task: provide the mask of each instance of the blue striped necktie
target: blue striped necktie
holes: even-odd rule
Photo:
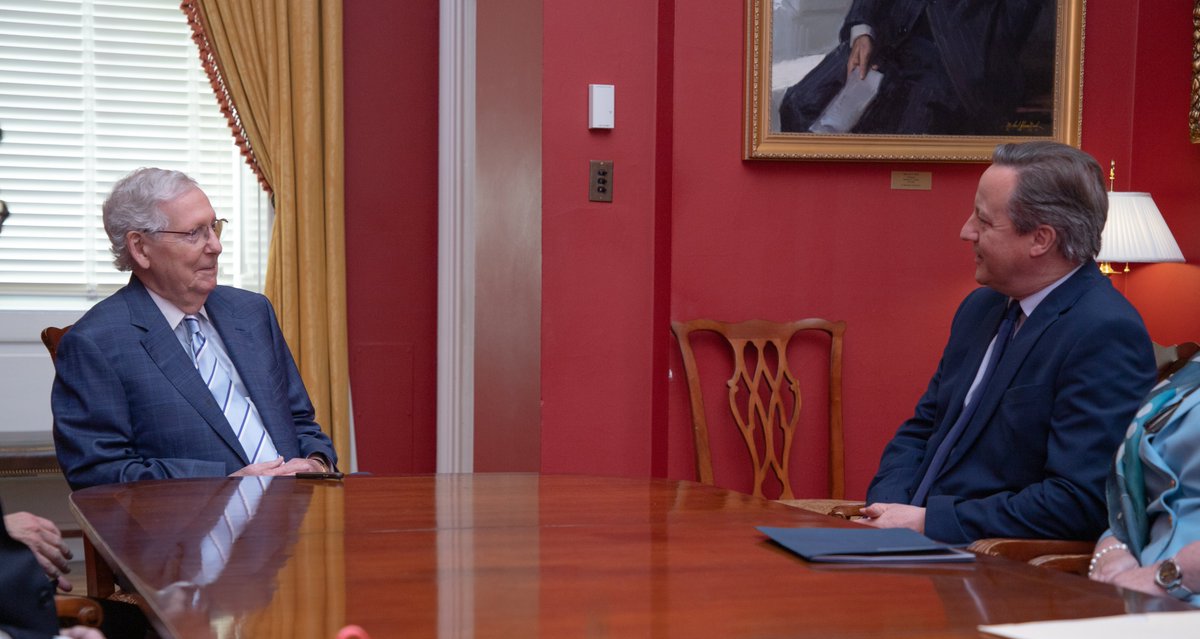
[[[235,386],[231,374],[219,361],[213,348],[210,348],[197,318],[191,314],[184,318],[190,338],[194,362],[200,374],[236,435],[251,463],[274,460],[278,457],[278,453],[266,431],[256,408]]]

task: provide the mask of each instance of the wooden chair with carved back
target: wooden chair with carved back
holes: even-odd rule
[[[826,513],[832,503],[840,503],[844,495],[844,450],[842,426],[842,352],[845,323],[815,318],[783,323],[759,320],[730,323],[707,319],[672,322],[672,328],[680,346],[690,400],[697,475],[701,483],[713,485],[714,477],[709,427],[702,390],[701,376],[692,339],[698,333],[711,333],[721,336],[733,354],[733,370],[727,381],[729,413],[748,449],[753,477],[753,495],[763,497],[765,484],[778,485],[778,499],[791,505]],[[799,378],[788,361],[788,347],[795,336],[803,333],[822,333],[829,339],[828,380],[828,431],[830,500],[796,500],[791,483],[791,454],[802,405]]]

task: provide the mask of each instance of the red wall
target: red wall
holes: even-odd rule
[[[543,3],[542,190],[542,471],[693,477],[687,401],[677,351],[666,320],[705,316],[725,319],[822,317],[846,320],[845,405],[850,496],[861,496],[895,427],[909,415],[941,352],[952,311],[973,286],[970,249],[957,238],[984,166],[973,164],[750,162],[740,160],[743,3],[726,0],[613,0],[603,3],[557,0]],[[355,1],[346,5],[347,218],[353,390],[361,460],[368,471],[432,469],[436,290],[436,2]],[[1091,0],[1087,5],[1082,147],[1103,162],[1117,161],[1117,189],[1151,191],[1189,259],[1200,260],[1200,221],[1191,208],[1200,198],[1200,148],[1187,142],[1192,3],[1187,0]],[[1142,311],[1155,340],[1166,342],[1200,339],[1200,269],[1186,265],[1135,266],[1134,274],[1116,281]],[[388,379],[394,369],[376,350],[412,348],[411,419],[396,419],[390,390],[406,386]],[[604,133],[586,129],[587,83],[616,84],[616,129]],[[585,192],[588,159],[615,160],[613,204],[588,203]],[[931,171],[930,191],[891,191],[891,170]],[[802,492],[823,491],[823,466],[803,471]],[[746,479],[719,475],[724,484],[743,488]]]
[[[692,477],[688,405],[673,341],[670,370],[648,369],[651,346],[669,338],[666,327],[652,318],[650,299],[669,295],[671,318],[785,319],[815,316],[847,320],[844,387],[850,495],[861,496],[894,429],[910,413],[939,357],[953,309],[973,284],[970,250],[957,236],[969,212],[981,164],[747,162],[740,159],[743,3],[710,1],[674,3],[673,76],[654,78],[652,10],[643,0],[617,0],[596,9],[584,2],[545,2],[545,195],[543,321],[543,470],[645,475],[660,461],[648,456],[658,413],[646,403],[651,382],[669,373],[667,448],[653,454],[665,456],[670,476]],[[1153,17],[1139,15],[1139,3],[1092,0],[1087,9],[1083,147],[1105,162],[1111,157],[1131,172],[1117,187],[1152,190],[1179,236],[1195,229],[1186,202],[1198,200],[1189,175],[1197,168],[1186,127],[1191,2],[1155,2]],[[581,127],[583,84],[601,81],[617,84],[618,127],[608,136],[590,135]],[[616,156],[621,183],[610,209],[586,204],[578,187],[588,157]],[[651,207],[656,188],[647,155],[672,155],[670,241],[652,242]],[[671,148],[653,148],[652,105],[656,81],[673,83]],[[897,169],[931,171],[934,185],[930,191],[891,191],[890,172]],[[653,286],[658,249],[669,249],[669,286]],[[824,489],[820,464],[803,478],[811,492]],[[1165,170],[1162,154],[1168,146],[1179,171]],[[1144,84],[1177,96],[1141,95]],[[1185,125],[1172,133],[1162,125],[1169,117]],[[1146,267],[1146,278],[1170,267]],[[724,483],[744,487],[745,479],[727,478]],[[595,58],[596,47],[614,55]]]
[[[741,91],[743,25],[740,4],[707,2],[679,7],[676,17],[676,93],[672,309],[675,320],[708,317],[737,321],[757,317],[779,320],[819,317],[848,322],[844,354],[844,417],[846,428],[848,492],[860,496],[890,433],[907,416],[936,364],[954,306],[973,285],[970,251],[956,237],[970,209],[980,165],[960,164],[749,162],[740,159],[742,108]],[[670,475],[692,477],[687,394],[676,355],[670,401]],[[933,172],[933,188],[928,191],[891,191],[889,174],[897,169]],[[716,461],[719,482],[743,488],[749,483],[745,476],[721,479],[721,466],[742,467],[744,455],[737,440],[727,436]],[[824,465],[803,466],[796,490],[813,496],[824,489]]]
[[[1200,264],[1200,217],[1196,211],[1200,203],[1200,145],[1189,143],[1187,114],[1190,103],[1190,88],[1192,33],[1190,26],[1193,3],[1181,0],[1161,4],[1144,1],[1137,23],[1138,46],[1135,81],[1131,93],[1137,94],[1137,108],[1130,122],[1135,142],[1129,165],[1130,181],[1117,189],[1151,192],[1189,264],[1135,265],[1123,288],[1127,295],[1142,312],[1153,339],[1164,344],[1200,340],[1200,268],[1192,264]]]
[[[658,3],[642,1],[612,2],[543,2],[543,158],[542,471],[638,475],[649,475],[653,339],[655,191],[655,115]],[[591,83],[616,85],[615,129],[591,132],[587,127],[587,85]],[[587,198],[588,160],[613,160],[613,203],[590,203]]]
[[[344,4],[346,251],[351,389],[359,469],[375,472],[432,472],[435,467],[436,426],[437,190],[438,0],[355,0]]]

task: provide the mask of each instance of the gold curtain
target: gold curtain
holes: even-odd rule
[[[348,468],[350,448],[349,401],[345,283],[342,27],[342,0],[184,0],[181,5],[189,20],[205,67],[240,148],[274,200],[275,216],[270,244],[265,292],[275,306],[284,335],[294,355],[320,422],[331,437],[343,466]]]

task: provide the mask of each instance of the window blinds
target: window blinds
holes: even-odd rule
[[[5,134],[0,145],[0,199],[6,200],[12,213],[0,234],[0,296],[65,296],[101,299],[126,282],[129,274],[115,271],[99,209],[113,182],[137,167],[154,166],[185,171],[200,183],[220,216],[232,220],[222,238],[221,281],[260,291],[271,215],[264,196],[240,157],[200,62],[178,0],[5,0],[0,5],[0,126]]]

